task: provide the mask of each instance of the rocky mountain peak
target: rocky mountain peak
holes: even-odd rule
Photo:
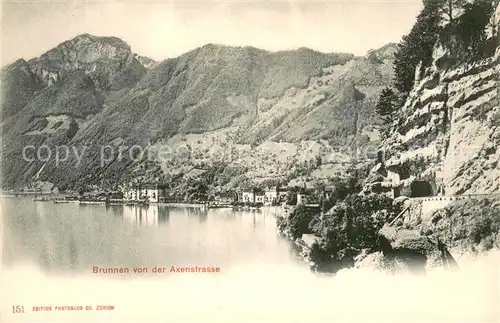
[[[28,63],[35,74],[50,86],[58,82],[67,73],[78,70],[84,72],[91,77],[91,78],[99,88],[106,89],[113,88],[118,89],[136,82],[154,62],[147,58],[139,57],[132,52],[129,44],[117,37],[104,37],[87,34],[81,34],[70,40],[64,42],[37,58],[31,59]]]
[[[48,62],[65,64],[72,63],[90,63],[102,60],[111,59],[120,59],[127,58],[131,53],[130,45],[119,38],[115,37],[101,37],[88,34],[83,34],[60,44],[47,52],[38,58],[30,61],[30,63],[35,63],[39,61],[45,63],[50,63]]]
[[[366,57],[371,60],[373,61],[375,60],[379,61],[390,60],[394,59],[394,56],[398,49],[396,43],[389,43],[377,49],[373,49],[368,51]]]
[[[21,71],[27,74],[31,73],[30,72],[30,69],[28,63],[23,59],[19,59],[17,60],[11,64],[6,66],[1,69],[1,73],[0,77],[2,80],[6,78],[8,78],[9,74],[16,70]]]
[[[109,45],[118,48],[130,49],[130,45],[121,39],[117,37],[111,36],[97,36],[86,33],[76,36],[68,42],[75,43],[85,43],[89,44],[94,43],[99,43],[105,45]]]

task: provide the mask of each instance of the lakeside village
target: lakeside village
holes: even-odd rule
[[[105,204],[110,205],[138,205],[183,203],[196,204],[210,208],[258,209],[264,206],[285,206],[307,205],[311,207],[319,207],[321,200],[329,198],[334,190],[333,186],[314,190],[301,187],[282,187],[278,186],[261,188],[257,187],[247,190],[238,189],[234,190],[209,194],[200,191],[194,198],[187,198],[178,192],[170,189],[168,185],[150,184],[144,184],[124,187],[118,191],[108,192],[97,190],[91,193],[78,192],[80,193],[59,194],[57,188],[40,186],[9,191],[8,193],[15,196],[34,195],[34,201],[51,201],[55,203]]]

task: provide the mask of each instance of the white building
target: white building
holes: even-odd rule
[[[221,205],[228,205],[233,204],[234,200],[234,198],[233,194],[229,193],[223,193],[215,196],[215,203]]]
[[[306,194],[297,194],[297,205],[301,205],[301,204],[303,205],[308,204],[308,195]]]
[[[130,201],[137,201],[143,199],[141,198],[144,194],[145,196],[145,191],[137,187],[133,187],[125,190],[124,195],[124,199]]]
[[[145,189],[145,194],[149,202],[156,203],[160,202],[159,201],[160,194],[160,190],[157,188],[149,188]]]
[[[278,191],[276,187],[269,187],[265,189],[264,194],[264,203],[267,205],[271,205],[277,202],[278,200]]]
[[[160,198],[162,194],[162,190],[161,190],[154,185],[142,185],[140,186],[136,186],[126,189],[124,193],[124,199],[130,201],[136,201],[145,200],[151,203],[158,203]]]
[[[123,199],[128,201],[129,200],[135,200],[135,192],[134,190],[129,188],[130,189],[124,189],[123,192]]]
[[[254,203],[255,201],[255,197],[254,193],[249,191],[244,191],[246,192],[242,192],[242,202],[247,203]]]

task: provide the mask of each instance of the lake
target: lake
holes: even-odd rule
[[[497,253],[463,267],[458,273],[438,272],[422,277],[389,274],[363,269],[342,270],[336,277],[315,275],[300,258],[292,244],[276,234],[276,218],[280,208],[263,208],[257,211],[234,211],[230,209],[210,209],[194,206],[151,205],[147,207],[124,206],[84,205],[73,203],[34,202],[31,198],[3,198],[1,202],[2,216],[2,322],[200,322],[204,321],[253,322],[324,322],[346,320],[353,322],[384,322],[403,319],[407,322],[450,321],[493,322],[497,314],[498,290],[490,286],[499,273]],[[218,267],[221,272],[169,272],[174,268]],[[128,269],[128,273],[95,273],[95,267],[103,269]],[[15,306],[23,306],[24,312],[17,315]],[[152,272],[154,267],[165,268],[165,272]],[[48,308],[52,311],[34,311],[33,308]],[[147,272],[134,272],[134,268],[144,268]]]

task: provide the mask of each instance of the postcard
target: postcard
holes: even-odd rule
[[[1,323],[51,323],[234,322],[243,323],[408,322],[491,323],[500,321],[500,89],[499,0],[390,0],[282,1],[278,0],[170,1],[2,1],[1,104],[0,127]]]

